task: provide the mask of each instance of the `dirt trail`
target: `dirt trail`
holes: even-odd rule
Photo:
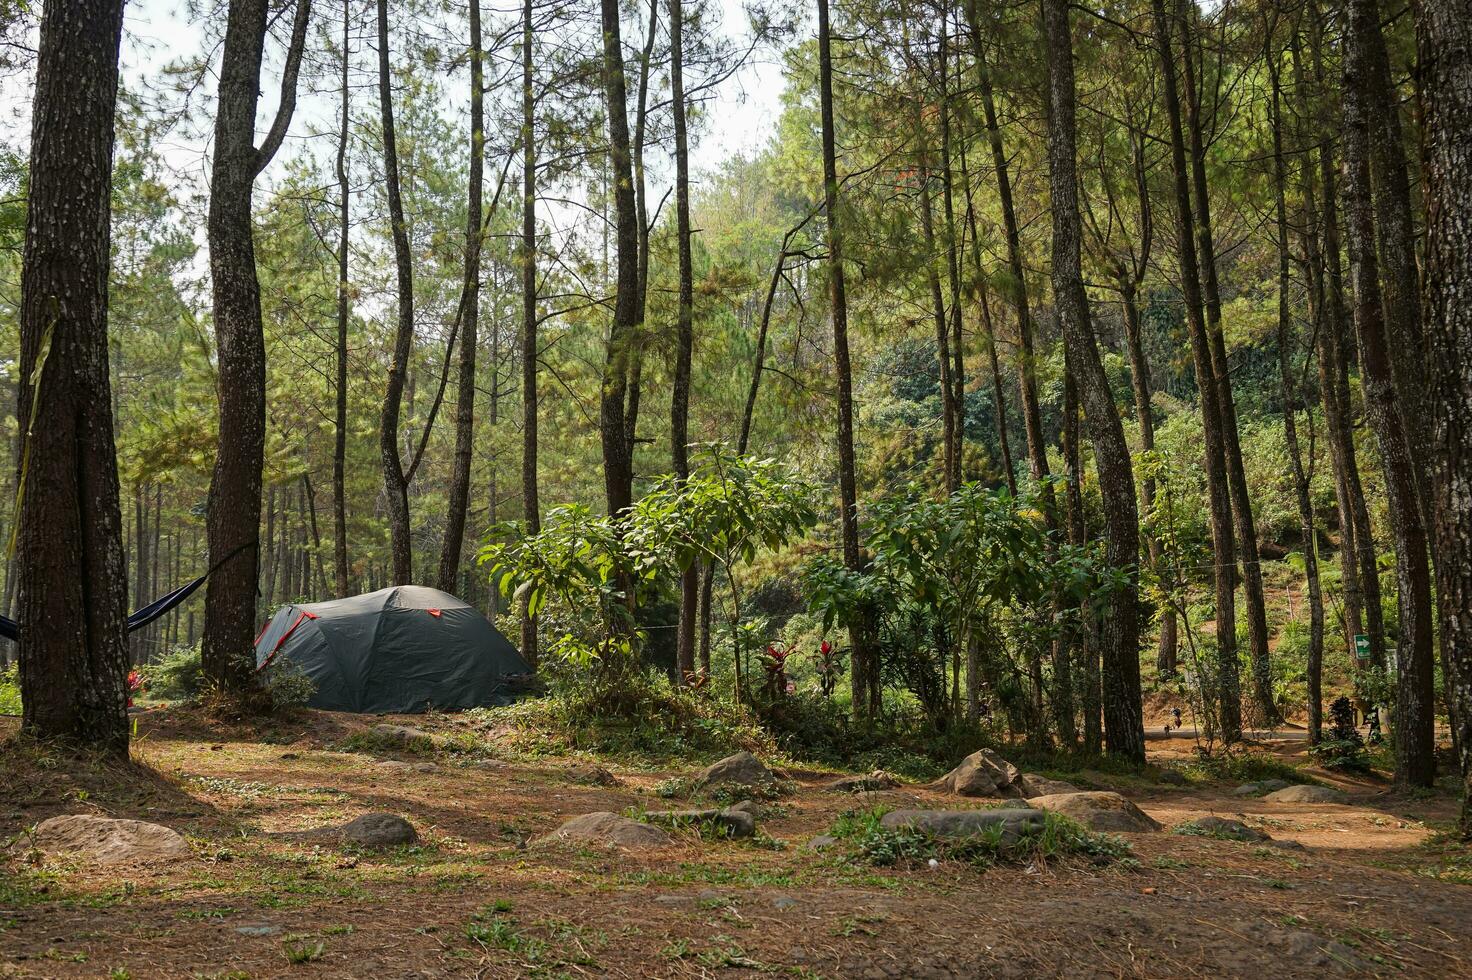
[[[1342,782],[1349,804],[1279,804],[1231,795],[1232,786],[1160,786],[1127,779],[1121,789],[1167,828],[1208,814],[1236,817],[1302,850],[1164,833],[1132,836],[1133,861],[1103,868],[1080,861],[980,871],[965,865],[877,869],[804,846],[857,801],[823,789],[824,774],[798,774],[795,794],[765,805],[759,826],[774,842],[717,842],[683,834],[672,846],[641,854],[527,846],[567,817],[596,810],[660,809],[660,782],[695,770],[645,771],[611,765],[619,785],[588,785],[588,757],[339,751],[364,722],[315,712],[263,744],[247,733],[225,739],[168,712],[143,716],[135,772],[87,766],[8,746],[0,763],[0,834],[22,838],[0,866],[0,976],[54,977],[260,977],[740,976],[773,973],[812,977],[1138,976],[1353,975],[1472,976],[1472,889],[1472,866],[1465,850],[1426,846],[1431,827],[1451,820],[1450,799],[1398,800],[1373,783]],[[187,835],[195,858],[177,866],[108,870],[28,861],[22,831],[47,816],[78,811],[166,822]],[[353,853],[299,833],[377,810],[404,814],[418,827],[421,845],[388,854]],[[870,796],[862,805],[965,807],[979,804],[910,787]],[[1178,742],[1151,742],[1151,754],[1172,758],[1190,747]],[[456,730],[450,720],[398,719]]]

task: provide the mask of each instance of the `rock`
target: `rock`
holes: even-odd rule
[[[726,810],[740,812],[749,814],[754,818],[760,815],[760,805],[753,801],[749,800],[742,800],[725,808]]]
[[[1203,836],[1258,843],[1271,841],[1270,835],[1249,826],[1238,820],[1213,816],[1207,816],[1180,825],[1175,828],[1175,834]]]
[[[571,782],[584,785],[609,787],[619,785],[619,779],[610,771],[600,766],[594,765],[576,766],[567,771],[567,777]]]
[[[799,904],[798,900],[789,896],[778,896],[772,900],[773,906],[779,910],[786,910]]]
[[[370,813],[359,817],[339,827],[330,829],[345,841],[366,848],[382,848],[417,843],[418,835],[412,824],[402,817],[388,813]]]
[[[775,783],[775,775],[751,752],[742,751],[720,760],[704,769],[696,778],[695,785],[701,789],[719,785],[732,786],[764,787]]]
[[[1295,785],[1269,793],[1263,799],[1268,802],[1283,803],[1307,803],[1311,804],[1330,803],[1344,803],[1348,799],[1342,792],[1327,787],[1307,785]]]
[[[1069,793],[1032,798],[1028,801],[1031,806],[1068,817],[1095,831],[1140,833],[1160,831],[1161,826],[1129,800],[1115,792],[1097,791]]]
[[[840,792],[873,792],[894,789],[900,785],[900,781],[893,775],[883,770],[875,770],[867,774],[853,775],[839,778],[826,787],[829,791]]]
[[[1019,771],[994,751],[983,749],[968,756],[940,781],[940,787],[958,795],[976,797],[993,797],[998,796],[1015,798],[1021,796],[1021,791],[1015,784],[1019,777]]]
[[[235,927],[234,931],[242,935],[249,936],[267,936],[279,934],[282,930],[280,926],[262,923],[264,924],[248,924]]]
[[[1043,825],[1043,814],[1035,809],[1019,808],[984,810],[894,810],[880,818],[881,827],[890,830],[915,830],[941,837],[970,837],[1001,827],[1003,842],[1010,843],[1020,838],[1024,833],[1041,829]]]
[[[609,812],[602,811],[585,814],[568,820],[553,832],[533,842],[540,844],[563,842],[585,843],[632,848],[648,848],[666,846],[673,842],[671,836],[663,829]]]
[[[377,743],[384,746],[411,751],[431,751],[435,746],[435,740],[432,735],[418,728],[400,725],[381,723],[372,726],[368,731],[369,736]]]
[[[1239,786],[1232,791],[1232,795],[1237,796],[1245,796],[1260,795],[1263,791],[1260,783],[1247,783]]]
[[[80,858],[93,865],[139,864],[182,861],[190,858],[190,850],[184,838],[171,828],[157,824],[128,819],[117,819],[80,814],[53,817],[41,823],[29,838],[34,847],[52,856]]]
[[[676,811],[660,811],[644,813],[647,821],[679,827],[698,826],[704,824],[718,826],[728,837],[749,837],[754,835],[756,827],[755,816],[745,809],[727,808],[722,809],[713,808]]]
[[[1160,774],[1157,781],[1162,784],[1176,786],[1185,786],[1189,785],[1189,781],[1185,775],[1177,770],[1173,769],[1163,769]]]
[[[807,844],[806,848],[811,851],[817,852],[821,852],[830,848],[838,843],[838,838],[831,835],[821,834],[813,837]]]
[[[1258,782],[1257,784],[1261,791],[1265,793],[1272,792],[1287,788],[1291,785],[1288,781],[1277,778],[1272,778]]]
[[[1027,772],[1020,777],[1018,785],[1023,797],[1029,799],[1042,796],[1055,795],[1078,792],[1079,788],[1065,781],[1055,780]]]

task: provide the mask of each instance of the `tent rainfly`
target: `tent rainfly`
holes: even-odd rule
[[[300,667],[316,686],[308,706],[322,709],[364,713],[411,713],[431,708],[452,709],[491,705],[510,676],[532,672],[518,652],[479,610],[453,595],[427,587],[399,586],[337,600],[280,607],[255,641],[257,671],[284,660]]]

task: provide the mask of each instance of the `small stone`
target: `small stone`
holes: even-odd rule
[[[279,758],[284,761],[295,760],[300,758],[299,754],[294,752],[288,752],[281,754]]]
[[[773,899],[772,903],[775,908],[779,910],[785,910],[796,906],[800,903],[794,898],[783,895]]]
[[[1342,803],[1347,802],[1347,797],[1341,792],[1327,787],[1307,785],[1297,785],[1284,788],[1267,794],[1263,799],[1268,802],[1281,803],[1305,803],[1309,804]]]
[[[806,846],[808,850],[816,852],[821,852],[835,846],[838,842],[838,838],[831,835],[823,834],[814,837],[808,842]]]
[[[898,778],[883,770],[875,770],[869,773],[842,777],[829,784],[826,789],[836,792],[874,792],[895,789],[901,784]]]
[[[1038,797],[1028,801],[1031,806],[1068,817],[1095,831],[1140,833],[1159,831],[1162,826],[1117,792],[1082,792]]]
[[[742,751],[720,760],[704,769],[696,778],[695,785],[701,789],[719,785],[733,785],[755,787],[764,787],[775,783],[775,775],[751,752]]]
[[[1189,781],[1185,775],[1177,770],[1173,769],[1163,769],[1160,774],[1157,781],[1162,784],[1176,786],[1184,786],[1189,785]]]
[[[895,810],[881,817],[880,826],[889,830],[912,829],[942,837],[965,837],[974,836],[1000,827],[1003,841],[1009,843],[1015,841],[1028,832],[1042,829],[1045,816],[1038,810],[1020,807],[1011,809],[975,810]]]
[[[1031,773],[1022,774],[1018,782],[1018,786],[1024,798],[1031,799],[1037,797],[1078,792],[1079,788],[1065,781],[1051,779]]]
[[[39,850],[52,856],[80,858],[93,865],[139,864],[182,861],[190,858],[190,850],[184,838],[169,827],[136,820],[107,818],[83,814],[53,817],[41,823],[30,837],[31,844]]]
[[[1270,778],[1261,781],[1257,784],[1262,792],[1266,793],[1272,792],[1286,788],[1292,785],[1286,780],[1278,778]]]
[[[726,808],[729,811],[741,812],[749,814],[754,818],[760,815],[760,805],[753,801],[749,800],[742,800]]]
[[[539,844],[562,842],[586,843],[629,848],[646,848],[666,846],[673,842],[671,836],[660,828],[609,812],[599,811],[572,818],[551,833],[533,842]]]
[[[402,817],[387,813],[368,813],[334,829],[345,841],[366,848],[381,848],[417,843],[418,835],[413,825]]]
[[[1179,825],[1175,830],[1175,834],[1205,836],[1257,843],[1271,841],[1270,835],[1249,826],[1238,820],[1213,816],[1207,816]]]
[[[619,785],[619,779],[611,772],[605,768],[595,765],[575,766],[567,771],[567,778],[574,783],[584,785],[609,787]]]
[[[389,747],[412,751],[431,751],[435,746],[435,740],[432,735],[416,727],[381,723],[372,726],[367,732],[375,742]]]
[[[749,837],[754,835],[756,827],[755,817],[748,810],[731,808],[718,809],[711,808],[676,811],[659,811],[644,813],[644,819],[651,822],[670,825],[677,828],[704,825],[712,825],[720,828],[728,837]]]
[[[241,935],[250,936],[267,936],[279,934],[282,930],[280,926],[269,924],[247,924],[234,927],[234,931]]]
[[[1264,791],[1259,783],[1248,783],[1240,785],[1232,791],[1232,795],[1237,796],[1246,796],[1259,795]]]

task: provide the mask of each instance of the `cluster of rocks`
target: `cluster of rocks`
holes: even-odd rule
[[[1078,787],[1064,781],[1050,779],[1036,774],[1020,772],[1015,766],[991,749],[982,749],[968,756],[934,785],[936,789],[967,797],[1030,799],[1046,796],[1078,792]]]

